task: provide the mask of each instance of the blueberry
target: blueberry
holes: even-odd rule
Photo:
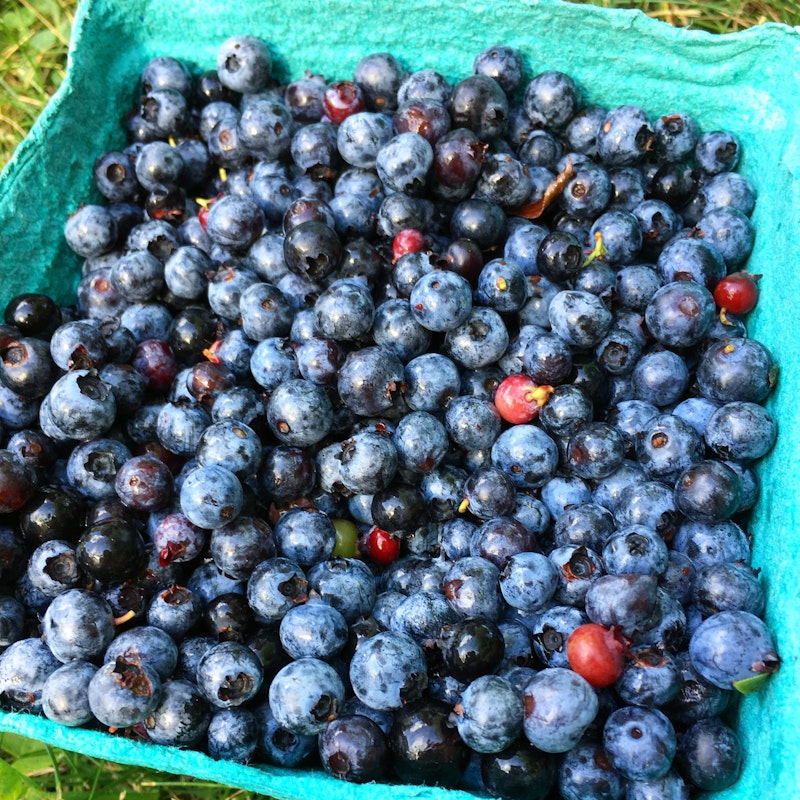
[[[283,767],[292,767],[297,766],[307,759],[315,751],[317,744],[317,735],[295,733],[284,726],[277,720],[271,710],[269,703],[265,702],[255,708],[256,726],[258,730],[258,740],[256,748],[256,755],[267,763]]]
[[[551,667],[538,672],[523,690],[524,712],[523,727],[525,736],[536,748],[549,753],[564,753],[576,745],[596,715],[598,708],[597,695],[590,685],[578,674],[567,669],[556,667]]]
[[[291,608],[280,622],[281,644],[292,658],[315,658],[326,659],[335,655],[345,646],[347,639],[347,623],[340,613],[331,606],[321,602],[311,602]]]
[[[208,753],[213,759],[243,763],[247,763],[252,756],[258,743],[258,726],[256,716],[251,710],[238,707],[217,710],[212,714],[208,725],[206,747]]]
[[[484,617],[492,621],[499,620],[503,607],[503,602],[499,587],[499,569],[490,560],[477,556],[466,556],[456,560],[450,567],[444,577],[442,585],[446,599],[453,609],[465,617]]]
[[[673,727],[668,718],[659,710],[635,706],[625,706],[611,713],[606,721],[603,730],[603,746],[613,767],[629,780],[650,780],[663,777],[667,772],[672,764],[676,749],[676,735]]]
[[[409,297],[410,310],[412,315],[421,326],[428,330],[436,332],[446,332],[458,327],[467,320],[472,309],[472,298],[469,283],[456,273],[442,270],[435,270],[420,277],[414,284]]]
[[[656,605],[657,580],[653,575],[628,573],[619,575],[603,575],[597,578],[589,589],[586,596],[586,613],[591,621],[608,627],[619,625],[624,633],[630,633],[648,622]]]
[[[558,584],[558,573],[552,560],[543,554],[534,552],[521,552],[512,555],[507,559],[500,574],[500,590],[508,605],[526,612],[536,612],[544,609],[553,597]]]
[[[732,610],[717,613],[703,621],[691,637],[689,644],[689,653],[693,665],[704,679],[723,689],[735,688],[745,693],[756,690],[774,673],[780,668],[781,661],[775,650],[771,636],[763,622],[756,616],[746,611]]]
[[[217,74],[222,85],[234,91],[244,93],[257,93],[266,87],[271,76],[272,62],[269,50],[265,42],[257,37],[244,35],[227,38],[220,46],[217,53]]]
[[[706,791],[718,791],[729,787],[739,778],[742,760],[742,747],[738,736],[733,730],[716,717],[695,722],[683,735],[676,757],[676,765],[680,771],[692,785]]]
[[[0,706],[6,710],[39,712],[42,708],[44,686],[48,677],[62,665],[41,638],[37,638],[22,638],[10,644],[0,655]]]
[[[142,626],[120,632],[107,647],[103,656],[104,663],[115,661],[117,657],[122,656],[129,660],[134,659],[153,668],[162,680],[166,680],[172,675],[176,668],[179,654],[177,645],[167,632],[159,628],[147,625]]]
[[[310,591],[316,592],[319,597],[339,611],[349,624],[368,616],[373,606],[377,592],[374,576],[369,567],[359,559],[338,557],[317,563],[308,573],[308,584]]]
[[[213,707],[224,708],[237,707],[251,699],[259,692],[263,679],[263,669],[261,663],[255,653],[245,645],[235,641],[219,642],[208,650],[199,661],[197,667],[197,686],[204,697]]]
[[[655,132],[646,114],[641,108],[630,105],[624,105],[611,110],[605,118],[600,127],[597,138],[598,155],[605,164],[612,167],[633,165],[639,162],[652,144]]]
[[[201,528],[212,529],[222,527],[233,520],[241,511],[243,500],[241,483],[234,473],[223,467],[215,465],[197,467],[188,474],[180,490],[181,510],[191,522]]]
[[[341,714],[337,719],[331,721],[319,735],[319,752],[323,767],[331,776],[355,783],[365,783],[385,777],[389,766],[389,756],[385,732],[370,718],[361,714]]]
[[[568,751],[560,762],[558,774],[558,784],[561,796],[565,800],[605,800],[605,798],[622,798],[626,783],[623,777],[610,763],[607,755],[599,744],[586,743],[578,745]]]
[[[264,560],[253,571],[248,580],[247,589],[248,601],[259,619],[269,622],[279,622],[291,608],[307,599],[306,589],[308,584],[304,573],[300,567],[285,558],[277,557]]]
[[[321,732],[329,722],[337,716],[339,708],[344,698],[344,688],[341,680],[333,667],[318,659],[305,657],[292,662],[279,671],[270,685],[269,694],[270,707],[277,722],[295,734],[310,735]]]
[[[491,449],[492,463],[508,475],[517,488],[540,488],[555,474],[558,462],[558,452],[555,443],[544,431],[534,425],[516,425],[500,434]]]
[[[128,727],[142,722],[155,710],[161,697],[162,683],[157,673],[152,667],[142,664],[133,658],[129,660],[121,656],[115,660],[104,664],[95,672],[88,685],[88,700],[92,714],[103,725],[114,728]]]
[[[101,655],[114,637],[114,621],[110,606],[99,596],[87,590],[74,588],[59,594],[48,607],[43,620],[43,637],[54,656],[63,663],[76,660],[95,660]]]
[[[396,713],[394,723],[389,734],[392,770],[399,779],[419,783],[443,785],[453,787],[460,784],[464,768],[468,760],[469,751],[450,720],[450,707],[444,702],[428,698],[406,705]]]
[[[86,661],[78,660],[64,664],[49,675],[42,690],[42,711],[47,718],[67,727],[77,727],[85,725],[93,720],[93,715],[89,705],[87,693],[89,684],[97,669],[95,665]]]
[[[741,462],[752,461],[762,457],[772,449],[777,437],[777,423],[770,412],[757,403],[745,401],[732,401],[721,406],[709,418],[705,436],[708,447],[719,457]]]
[[[496,675],[484,675],[473,680],[462,693],[460,702],[454,709],[456,726],[463,741],[474,751],[484,753],[494,753],[499,752],[513,743],[521,733],[524,711],[521,693],[512,686],[506,679]]]
[[[578,88],[573,80],[564,73],[553,71],[548,71],[536,75],[528,84],[525,90],[523,105],[526,113],[530,119],[556,129],[563,129],[575,114],[578,109]]]
[[[208,704],[192,682],[181,679],[174,679],[163,682],[160,701],[153,711],[145,720],[144,727],[150,740],[158,744],[189,747],[196,746],[205,738],[211,715]]]
[[[589,292],[572,290],[565,290],[558,293],[553,297],[548,310],[550,323],[554,332],[570,345],[580,348],[588,348],[597,345],[610,329],[613,317],[599,298]]]

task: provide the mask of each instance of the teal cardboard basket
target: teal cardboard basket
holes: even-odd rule
[[[525,55],[529,77],[548,68],[567,72],[579,82],[585,102],[640,105],[654,117],[682,110],[695,116],[704,131],[725,127],[740,135],[745,153],[740,169],[757,187],[756,242],[748,269],[763,274],[761,300],[749,323],[751,335],[770,346],[781,366],[781,379],[767,404],[781,425],[778,445],[758,467],[763,492],[752,518],[753,565],[759,567],[768,598],[767,619],[784,662],[781,671],[758,693],[742,699],[737,722],[745,753],[743,775],[735,786],[714,796],[721,800],[800,797],[800,681],[797,662],[800,649],[800,457],[796,446],[800,438],[798,303],[800,253],[800,30],[770,23],[742,33],[720,36],[670,28],[637,12],[611,11],[548,0],[400,0],[384,5],[365,0],[302,2],[298,0],[230,0],[210,4],[185,0],[85,0],[76,15],[67,79],[4,171],[0,183],[0,307],[21,291],[41,290],[67,301],[77,284],[81,266],[62,240],[65,217],[82,202],[97,201],[91,169],[96,155],[125,143],[121,120],[136,99],[136,79],[148,58],[170,53],[198,69],[213,68],[218,44],[234,33],[255,33],[269,41],[279,79],[299,78],[308,69],[332,79],[350,76],[357,61],[369,52],[390,51],[411,69],[436,68],[452,80],[470,73],[473,58],[482,48],[505,42]],[[468,798],[468,793],[419,786],[351,785],[319,773],[215,762],[202,754],[145,744],[93,731],[65,729],[33,715],[1,714],[0,728],[89,755],[207,779],[284,799],[381,800]]]

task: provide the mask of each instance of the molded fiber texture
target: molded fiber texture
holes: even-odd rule
[[[775,634],[784,666],[759,693],[741,699],[737,720],[746,756],[741,780],[715,798],[800,797],[800,767],[798,653],[800,649],[800,527],[798,523],[800,408],[793,393],[798,390],[797,277],[800,246],[800,29],[770,24],[726,37],[674,29],[635,12],[606,10],[548,0],[436,0],[406,0],[376,5],[370,0],[303,2],[296,0],[232,0],[210,3],[176,0],[84,0],[75,21],[68,77],[0,178],[0,307],[20,291],[47,291],[64,301],[73,296],[81,265],[63,242],[62,229],[68,213],[82,203],[99,199],[93,187],[92,164],[99,153],[125,144],[121,121],[136,99],[136,78],[149,58],[170,53],[197,69],[213,68],[217,47],[229,34],[259,34],[270,43],[278,79],[291,80],[309,69],[331,79],[349,77],[358,59],[371,52],[390,51],[410,69],[436,68],[452,80],[470,73],[473,57],[484,47],[505,42],[524,53],[529,77],[546,69],[560,69],[578,80],[585,102],[640,105],[653,117],[682,110],[695,116],[704,131],[725,127],[741,136],[745,155],[739,170],[757,186],[756,243],[748,269],[763,274],[760,303],[749,319],[750,334],[769,346],[781,365],[781,379],[767,404],[781,425],[778,445],[758,467],[763,492],[752,519],[753,565],[760,568],[767,595],[767,620]],[[292,771],[215,762],[201,754],[134,742],[95,731],[64,729],[43,718],[19,714],[1,714],[0,728],[93,756],[196,776],[282,798],[326,797],[332,799],[468,798],[468,794],[428,787],[352,785],[309,771]]]

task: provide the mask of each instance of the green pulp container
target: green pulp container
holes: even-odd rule
[[[742,800],[800,797],[799,685],[797,659],[800,648],[800,529],[798,522],[800,411],[797,399],[800,350],[795,330],[799,302],[792,277],[800,264],[800,29],[771,24],[725,37],[674,29],[635,12],[611,11],[548,0],[436,0],[409,0],[383,5],[361,0],[310,4],[296,0],[230,0],[210,4],[185,0],[85,0],[75,20],[68,78],[2,175],[0,190],[0,307],[20,291],[45,290],[65,302],[73,295],[81,267],[62,239],[66,216],[82,202],[97,202],[91,171],[94,159],[105,150],[125,145],[121,120],[136,100],[136,78],[149,58],[170,53],[198,70],[213,68],[217,47],[227,35],[255,33],[269,42],[280,80],[301,77],[306,69],[330,78],[348,78],[362,55],[389,50],[410,69],[436,68],[452,81],[469,74],[474,56],[486,46],[502,43],[518,48],[526,58],[528,77],[550,68],[567,72],[579,83],[586,103],[641,105],[653,117],[682,110],[695,116],[704,131],[723,127],[739,134],[745,153],[739,170],[758,188],[758,202],[753,218],[758,233],[749,271],[763,274],[760,303],[748,322],[751,335],[768,345],[781,365],[781,379],[767,404],[781,425],[778,445],[758,466],[763,492],[752,517],[753,565],[759,568],[767,596],[767,618],[783,660],[783,668],[759,693],[742,698],[737,723],[746,755],[739,783],[714,797]],[[331,779],[320,772],[218,763],[199,753],[140,743],[94,731],[66,729],[31,714],[1,714],[0,728],[89,755],[208,779],[282,798],[468,798],[468,793],[418,786],[353,785]]]

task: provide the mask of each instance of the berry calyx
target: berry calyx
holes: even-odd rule
[[[523,424],[529,422],[537,416],[540,408],[545,404],[555,389],[551,386],[541,386],[534,382],[529,376],[522,374],[514,374],[504,379],[497,388],[494,399],[494,403],[500,416],[508,422],[515,424]]]

